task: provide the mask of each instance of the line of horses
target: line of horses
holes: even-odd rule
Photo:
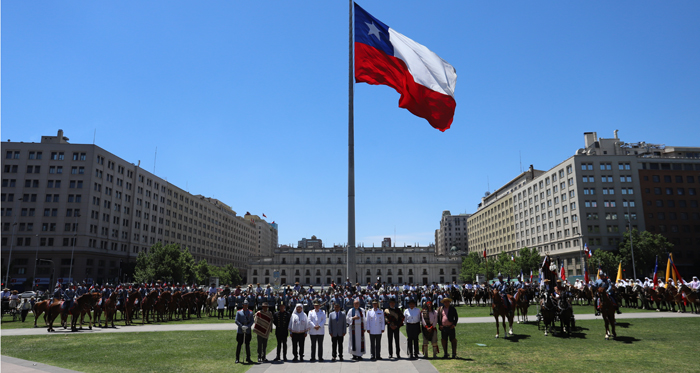
[[[53,327],[56,318],[60,316],[60,325],[65,329],[70,325],[72,331],[83,329],[84,317],[88,317],[88,327],[91,331],[93,324],[102,327],[102,315],[104,314],[104,327],[115,327],[114,323],[117,318],[117,312],[120,313],[125,326],[132,324],[139,319],[139,311],[141,316],[141,324],[152,322],[161,322],[202,317],[202,310],[207,315],[214,315],[217,295],[209,296],[205,291],[197,291],[185,293],[165,291],[160,293],[154,290],[150,292],[144,297],[138,290],[128,291],[125,303],[118,301],[118,293],[114,292],[107,298],[103,299],[101,294],[96,292],[83,294],[74,301],[69,310],[63,310],[64,301],[57,299],[50,299],[35,303],[32,309],[35,318],[33,327],[37,327],[37,322],[42,315],[49,332],[55,331]],[[71,321],[68,325],[68,315],[72,316]]]
[[[700,302],[698,294],[684,285],[677,289],[671,285],[664,288],[644,288],[636,284],[635,286],[619,287],[614,299],[602,288],[597,289],[588,287],[581,289],[571,288],[567,291],[562,292],[556,298],[548,292],[536,293],[533,288],[528,289],[522,288],[517,290],[514,295],[509,294],[505,296],[512,307],[506,307],[500,294],[495,290],[490,291],[487,298],[491,300],[492,313],[496,321],[496,339],[500,336],[501,324],[506,338],[513,333],[513,322],[517,313],[517,322],[529,323],[528,314],[529,306],[534,302],[539,305],[539,312],[537,316],[538,329],[543,329],[546,337],[556,326],[556,321],[560,323],[559,328],[561,333],[570,335],[575,328],[575,320],[572,304],[585,304],[589,305],[594,302],[594,290],[600,301],[600,306],[599,310],[605,324],[605,339],[616,338],[615,321],[616,309],[615,304],[627,307],[652,309],[655,302],[657,312],[664,308],[675,313],[678,305],[678,312],[686,312],[686,308],[694,313],[698,313]],[[452,291],[453,299],[470,299],[457,291]],[[481,301],[476,303],[477,307],[482,305]],[[471,294],[477,294],[472,289]],[[465,305],[470,302],[465,300]]]

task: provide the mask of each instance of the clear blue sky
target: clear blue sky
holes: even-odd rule
[[[155,148],[158,152],[156,174],[193,193],[219,198],[240,213],[265,214],[280,225],[279,242],[284,245],[315,234],[327,244],[347,242],[347,146],[348,2],[324,1],[11,1],[2,2],[2,140],[35,141],[62,128],[73,143],[91,143],[96,128],[96,144],[152,171]],[[442,211],[474,212],[490,181],[491,191],[517,175],[521,164],[547,170],[583,146],[583,132],[594,131],[607,138],[618,128],[624,142],[644,141],[672,145],[700,146],[700,1],[434,1],[364,0],[358,3],[386,24],[436,52],[457,69],[456,114],[452,128],[443,133],[397,106],[399,95],[389,87],[355,85],[357,242],[369,246],[396,232],[398,244],[432,244]]]

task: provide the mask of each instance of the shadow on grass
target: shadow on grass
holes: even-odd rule
[[[625,328],[629,328],[632,324],[627,322],[617,322],[616,325],[616,327]]]
[[[453,360],[466,361],[464,362],[468,361],[473,362],[474,360],[470,358],[456,357],[457,358],[452,358],[450,359],[449,360]],[[448,359],[447,359],[444,360],[448,360]]]
[[[627,344],[632,344],[632,343],[641,341],[641,340],[634,337],[626,336],[618,336],[613,339],[616,341],[618,341]]]
[[[530,335],[518,334],[513,334],[504,339],[510,342],[514,342],[515,343],[520,342],[520,340],[524,340],[530,338]]]

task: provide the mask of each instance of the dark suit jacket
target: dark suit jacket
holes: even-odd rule
[[[347,329],[346,318],[346,314],[341,310],[337,316],[335,311],[329,312],[328,319],[329,332],[330,336],[335,337],[342,336],[346,333]]]

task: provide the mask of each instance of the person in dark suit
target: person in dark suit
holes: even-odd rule
[[[284,303],[279,303],[279,311],[274,314],[273,322],[275,326],[275,332],[277,343],[277,355],[274,361],[280,361],[280,353],[283,352],[282,356],[284,361],[287,361],[287,352],[288,326],[290,318],[290,314],[286,311],[286,307]]]
[[[242,344],[245,344],[246,354],[246,363],[254,363],[250,358],[250,344],[252,336],[252,328],[254,321],[254,315],[248,308],[248,302],[245,301],[241,310],[237,312],[235,321],[237,326],[237,337],[236,358],[235,362],[239,364],[239,360]]]
[[[330,311],[328,318],[329,332],[332,343],[332,361],[336,361],[337,355],[342,362],[343,360],[343,341],[347,332],[346,315],[341,309],[340,303],[334,303],[334,311]]]

